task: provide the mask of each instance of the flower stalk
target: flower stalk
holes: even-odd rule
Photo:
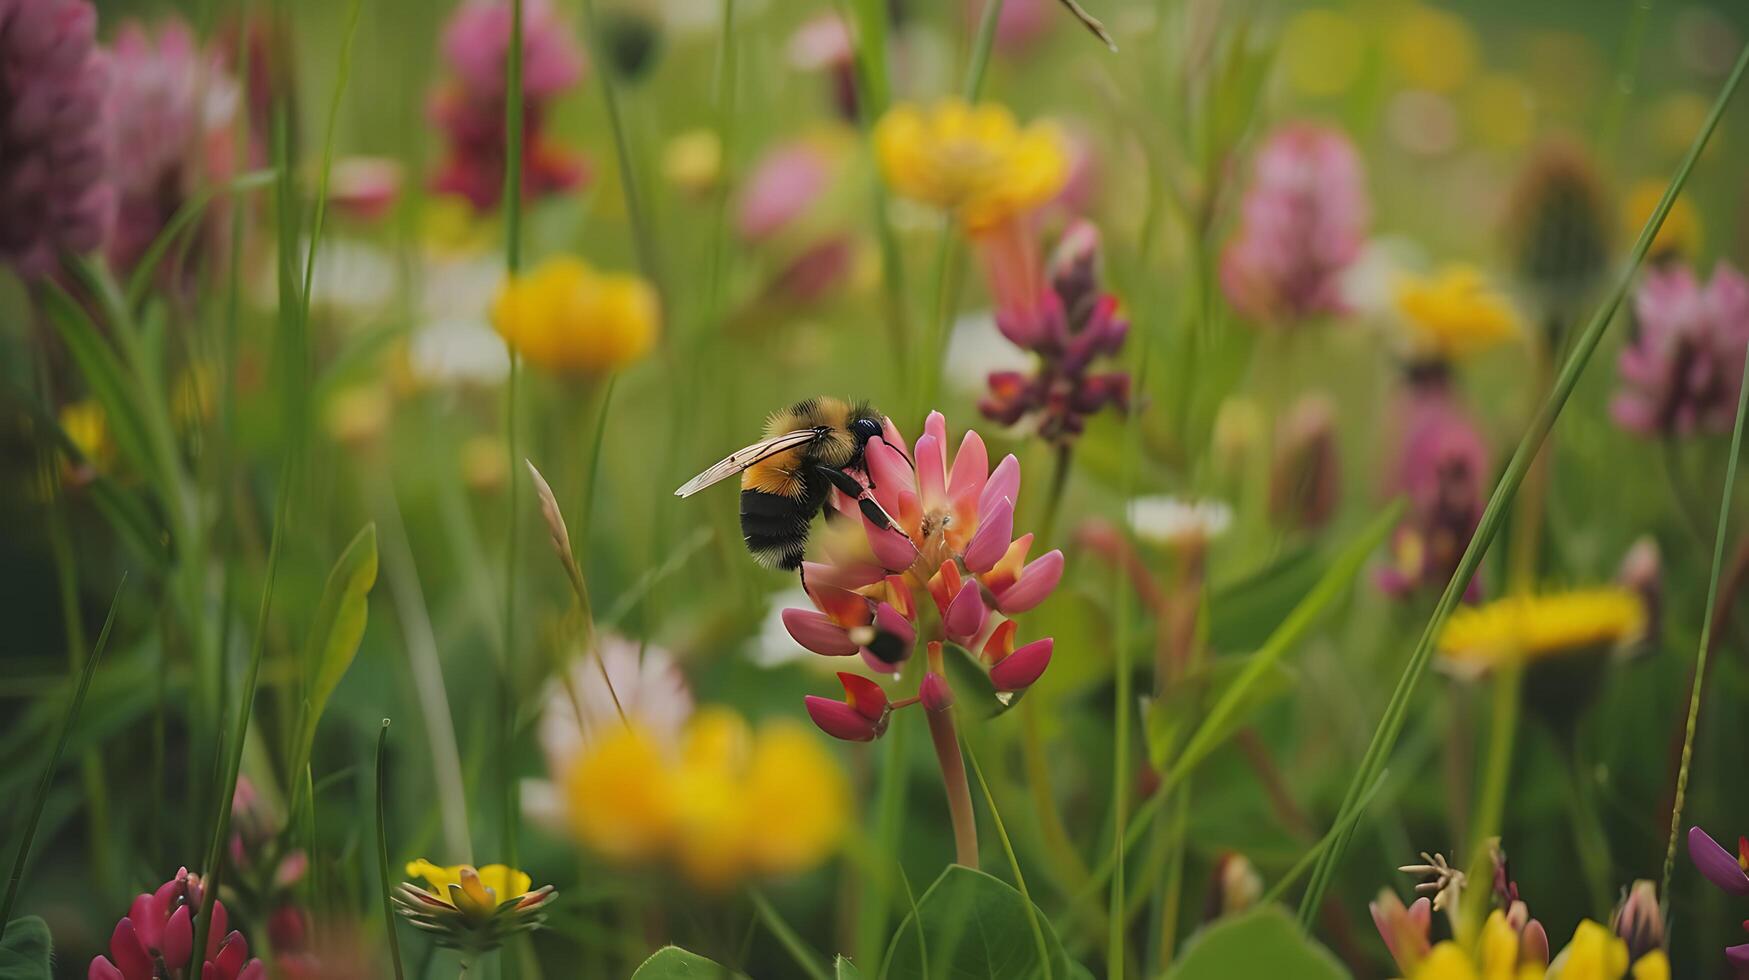
[[[946,792],[955,842],[957,863],[975,869],[980,867],[976,825],[966,771],[950,704],[935,710],[926,710],[929,730]],[[941,643],[931,642],[928,654],[931,668],[938,676],[942,669]]]

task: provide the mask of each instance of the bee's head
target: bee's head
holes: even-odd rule
[[[848,427],[853,438],[857,449],[861,450],[869,440],[882,434],[883,428],[880,418],[867,415],[853,418]]]

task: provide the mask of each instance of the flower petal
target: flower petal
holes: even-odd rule
[[[877,682],[859,675],[840,671],[837,676],[846,693],[846,704],[871,721],[876,721],[887,711],[889,700],[885,691]]]
[[[988,478],[989,463],[987,449],[980,435],[975,430],[967,429],[953,460],[947,483],[948,497],[957,502],[964,495],[969,495],[973,498],[980,494]]]
[[[117,923],[109,944],[110,957],[126,980],[152,980],[155,968],[150,956],[137,934],[132,919],[124,918]]]
[[[990,571],[1009,549],[1013,539],[1014,507],[1012,498],[1004,497],[996,501],[993,507],[983,511],[979,524],[967,545],[964,556],[965,567],[974,575]]]
[[[892,514],[898,511],[898,494],[902,491],[916,492],[915,472],[909,460],[897,449],[881,440],[870,440],[865,448],[864,459],[873,494],[878,502]]]
[[[1713,884],[1730,894],[1740,896],[1749,894],[1749,874],[1746,874],[1736,858],[1698,826],[1690,828],[1688,836],[1688,848],[1691,859],[1698,871]]]
[[[811,719],[825,733],[836,738],[852,741],[871,741],[876,737],[875,723],[846,703],[828,698],[810,695],[804,698],[805,707]]]
[[[815,653],[828,656],[848,656],[856,653],[860,647],[849,638],[847,631],[824,614],[796,608],[785,608],[781,614],[782,622],[790,636],[801,646]]]
[[[1024,645],[991,668],[989,677],[998,691],[1020,691],[1037,681],[1049,664],[1054,644],[1053,638],[1044,638]]]
[[[978,504],[980,514],[987,514],[999,499],[1005,497],[1017,501],[1020,484],[1020,469],[1019,460],[1012,454],[1008,454],[992,471],[981,492]]]
[[[916,628],[891,605],[884,602],[877,606],[874,617],[875,639],[862,645],[884,662],[897,664],[902,663],[911,655],[916,639]]]
[[[921,437],[916,444],[916,468],[918,492],[925,511],[930,511],[945,507],[947,502],[944,448],[941,441],[931,434]]]
[[[88,980],[127,980],[123,973],[101,955],[91,961],[87,973]]]
[[[909,537],[899,530],[876,527],[865,515],[862,519],[868,541],[876,559],[884,569],[891,571],[905,571],[917,560],[918,550]]]
[[[1052,550],[1027,565],[1016,583],[998,596],[998,608],[1004,613],[1012,615],[1027,611],[1038,605],[1052,593],[1059,583],[1063,574],[1064,558],[1061,550]]]
[[[185,905],[178,908],[168,921],[164,931],[162,944],[159,950],[167,966],[179,969],[188,966],[193,946],[193,930],[189,906]]]
[[[944,631],[948,638],[957,643],[967,643],[981,632],[987,613],[982,596],[976,582],[966,581],[952,600],[942,619]]]

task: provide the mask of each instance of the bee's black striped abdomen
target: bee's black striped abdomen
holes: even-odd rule
[[[752,489],[743,489],[741,493],[741,526],[746,547],[759,563],[787,570],[799,569],[804,554],[811,520],[824,501],[827,484],[817,477],[804,476],[801,495],[793,497]]]

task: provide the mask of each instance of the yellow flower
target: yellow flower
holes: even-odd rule
[[[1482,75],[1468,88],[1465,100],[1469,128],[1483,144],[1500,149],[1511,149],[1527,144],[1535,131],[1535,93],[1525,81],[1517,76],[1496,73]]]
[[[726,709],[706,708],[690,719],[677,750],[665,754],[656,738],[636,727],[624,726],[589,747],[574,764],[563,784],[571,828],[583,843],[610,860],[634,864],[664,858],[700,887],[721,890],[748,876],[790,874],[814,867],[839,845],[849,813],[847,784],[833,757],[809,731],[791,722],[773,722],[754,731],[740,715]]]
[[[660,318],[656,294],[649,284],[635,275],[598,272],[576,257],[556,257],[504,285],[492,307],[492,322],[511,348],[538,366],[557,373],[603,374],[622,369],[643,357],[654,345]]]
[[[1555,958],[1547,974],[1548,980],[1614,980],[1625,977],[1631,980],[1669,980],[1669,961],[1662,949],[1654,949],[1630,964],[1627,943],[1602,925],[1590,919],[1580,923],[1567,947]]]
[[[1665,257],[1698,255],[1702,240],[1702,226],[1697,211],[1685,196],[1679,196],[1674,202],[1652,244],[1649,255],[1654,260]],[[1635,240],[1655,209],[1665,190],[1665,182],[1657,180],[1642,180],[1633,186],[1624,199],[1622,217],[1627,240]]]
[[[1480,271],[1469,265],[1453,264],[1430,277],[1403,276],[1396,286],[1396,305],[1407,332],[1413,356],[1452,359],[1468,356],[1515,338],[1522,332],[1519,315],[1505,297],[1491,288]]]
[[[366,446],[380,436],[389,421],[392,405],[387,392],[381,384],[365,383],[344,387],[333,394],[324,410],[324,420],[330,436],[338,443],[353,448]]]
[[[665,178],[679,189],[691,194],[702,194],[715,186],[721,175],[722,161],[722,145],[716,133],[707,129],[695,129],[676,135],[667,142],[662,152],[662,168]]]
[[[1639,595],[1621,587],[1600,587],[1545,595],[1515,595],[1477,607],[1467,607],[1452,613],[1438,641],[1439,652],[1452,666],[1482,671],[1493,666],[1526,663],[1561,654],[1623,644],[1639,638],[1646,628],[1646,611]]]
[[[926,109],[913,104],[895,105],[879,120],[873,135],[875,153],[885,181],[898,195],[955,213],[972,235],[986,232],[1051,200],[1064,187],[1070,165],[1063,137],[1054,125],[1039,121],[1022,128],[1005,106],[987,103],[974,106],[950,97]]]
[[[1478,960],[1454,941],[1448,940],[1435,945],[1410,973],[1409,980],[1541,980],[1544,971],[1540,962],[1521,958],[1520,935],[1501,910],[1494,910],[1483,926]]]
[[[1416,6],[1403,15],[1391,29],[1386,39],[1386,50],[1397,73],[1411,87],[1443,94],[1455,92],[1470,78],[1478,61],[1476,32],[1462,17],[1434,7]]]
[[[110,438],[105,411],[100,403],[92,399],[86,399],[64,405],[58,413],[58,421],[61,429],[88,464],[99,470],[105,469],[113,451],[113,445]]]
[[[430,889],[403,882],[393,897],[399,909],[415,926],[438,935],[438,943],[479,952],[497,947],[509,934],[535,928],[544,920],[540,910],[556,895],[551,885],[531,891],[532,879],[525,873],[498,863],[477,869],[471,865],[439,866],[422,858],[405,865],[408,877],[424,878]]]

